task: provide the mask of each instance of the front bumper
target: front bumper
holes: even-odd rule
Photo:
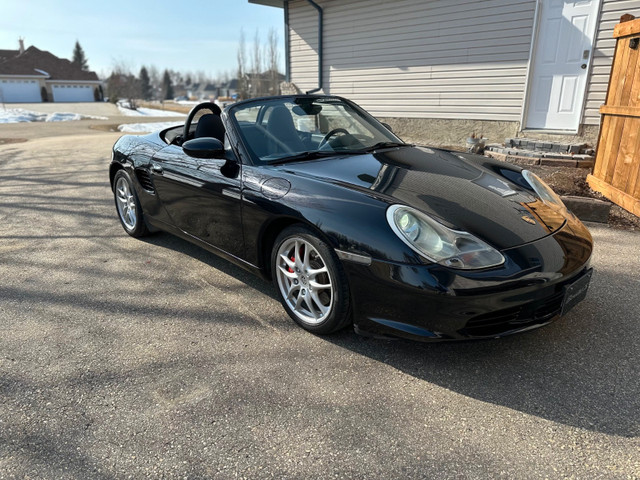
[[[374,260],[370,266],[345,263],[351,289],[355,328],[358,333],[375,336],[408,338],[419,340],[450,340],[492,338],[525,331],[548,324],[561,312],[566,287],[588,273],[592,247],[591,237],[587,229],[577,220],[571,219],[558,231],[537,241],[502,251],[507,261],[501,267],[482,271],[468,271],[454,270],[438,265],[422,265],[400,264]]]

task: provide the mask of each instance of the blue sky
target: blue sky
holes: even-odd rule
[[[109,1],[77,0],[0,0],[0,49],[18,49],[18,37],[24,37],[26,47],[33,45],[42,50],[47,50],[60,57],[71,58],[74,44],[77,39],[85,51],[91,69],[99,74],[107,74],[115,62],[123,63],[136,73],[142,65],[154,65],[160,69],[169,68],[182,71],[203,71],[210,75],[235,71],[237,64],[236,56],[241,27],[248,46],[252,44],[257,28],[264,43],[271,27],[277,30],[280,46],[280,64],[284,66],[283,9],[252,4],[245,0],[195,0],[185,1],[113,0]]]

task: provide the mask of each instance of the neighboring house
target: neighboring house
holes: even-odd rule
[[[201,98],[199,94],[200,87],[201,83],[191,83],[187,92],[187,97],[190,99],[197,99]]]
[[[234,78],[234,79],[220,85],[219,92],[219,96],[229,98],[233,98],[237,95],[238,83],[238,79]]]
[[[218,97],[218,86],[212,83],[208,83],[203,86],[203,87],[200,93],[201,97],[201,98],[206,99],[212,100]]]
[[[592,142],[596,140],[600,121],[599,106],[604,102],[614,50],[613,29],[624,13],[640,15],[640,0],[400,0],[391,2],[378,0],[248,0],[252,3],[283,7],[285,25],[287,79],[302,91],[316,90],[350,98],[378,117],[407,132],[427,132],[430,138],[448,140],[466,137],[473,129],[494,141],[502,141],[503,136],[547,134],[577,135]],[[322,42],[318,34],[322,24]]]
[[[236,94],[237,82],[236,78],[227,82],[219,83],[221,84],[209,83],[205,84],[199,92],[199,98],[204,98],[212,100],[216,99],[220,97],[229,98]]]
[[[49,52],[40,50],[32,46],[25,50],[21,43],[21,50],[0,50],[0,102],[9,103],[34,103],[46,101],[61,102],[93,102],[102,98],[102,92],[101,83],[95,72],[83,71],[68,60],[59,58]]]
[[[284,81],[286,77],[277,71],[266,71],[261,73],[247,73],[248,87],[248,92],[249,97],[254,97],[270,95],[278,95],[280,92],[280,84]]]

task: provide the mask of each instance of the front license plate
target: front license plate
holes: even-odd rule
[[[564,297],[561,311],[561,315],[564,315],[586,297],[593,270],[591,269],[579,279],[573,283],[564,287]]]

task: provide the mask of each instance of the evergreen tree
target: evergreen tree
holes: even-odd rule
[[[152,89],[149,75],[147,71],[146,67],[143,66],[140,71],[139,75],[140,89],[140,95],[142,99],[146,100],[150,100],[152,96]]]
[[[72,63],[76,66],[83,70],[88,70],[88,66],[87,59],[83,50],[78,41],[76,41],[75,46],[73,52],[73,56]]]
[[[171,78],[168,70],[164,70],[163,81],[163,90],[164,94],[162,99],[167,100],[173,99],[174,95],[173,86]]]

